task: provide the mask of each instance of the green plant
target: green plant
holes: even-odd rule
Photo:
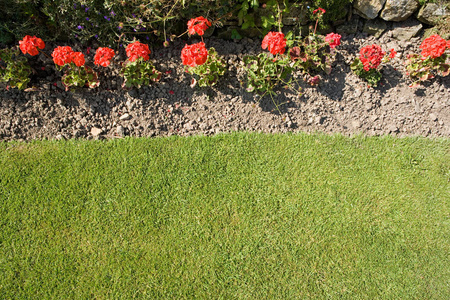
[[[260,26],[262,30],[262,34],[265,35],[274,27],[280,31],[283,26],[282,21],[282,17],[283,13],[288,13],[293,3],[291,3],[287,0],[271,0],[267,1],[249,0],[241,0],[241,4],[237,5],[238,13],[238,21],[242,29],[250,28]]]
[[[156,69],[150,61],[145,61],[142,57],[133,62],[129,61],[129,60],[123,63],[123,67],[120,74],[124,77],[124,81],[122,87],[127,88],[135,87],[139,88],[143,85],[149,85],[153,82],[158,82],[160,79],[162,74]]]
[[[52,35],[45,17],[40,10],[40,0],[2,0],[0,3],[0,10],[1,14],[0,21],[0,42],[7,45],[19,40],[26,35],[36,35],[46,38]]]
[[[25,89],[30,80],[30,75],[32,74],[32,70],[27,61],[26,57],[20,55],[21,51],[20,52],[19,46],[16,46],[12,48],[7,48],[0,50],[0,82],[6,82],[11,88]]]
[[[331,33],[325,36],[316,33],[318,25],[322,19],[326,12],[323,8],[318,8],[312,12],[315,15],[316,21],[314,29],[309,35],[303,38],[301,36],[297,37],[293,36],[291,31],[287,36],[287,44],[290,48],[289,53],[290,59],[295,62],[293,66],[295,70],[300,70],[304,76],[305,81],[312,85],[317,85],[321,79],[317,74],[318,71],[324,71],[328,76],[331,72],[331,66],[335,56],[335,48],[340,45],[341,36],[339,34]]]
[[[208,49],[208,56],[206,62],[200,65],[194,66],[195,67],[187,66],[185,68],[186,72],[197,77],[192,79],[191,87],[194,87],[197,83],[200,87],[211,86],[216,84],[220,76],[224,75],[226,68],[226,64],[223,59],[218,56],[216,50],[212,47]]]
[[[291,74],[294,69],[294,64],[285,53],[286,39],[283,33],[279,32],[270,32],[263,38],[262,47],[264,49],[268,48],[271,54],[261,53],[256,56],[244,56],[244,68],[247,74],[247,91],[261,93],[263,98],[267,93],[271,98],[277,109],[279,104],[274,99],[275,92],[274,89],[281,86],[295,90],[292,83],[295,80]],[[301,90],[296,90],[299,95]]]

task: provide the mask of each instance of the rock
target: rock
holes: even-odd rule
[[[121,126],[119,125],[116,129],[116,134],[120,136],[124,136],[124,130],[123,126]]]
[[[361,122],[357,120],[353,120],[351,123],[352,127],[355,129],[357,129],[361,127]]]
[[[59,135],[56,135],[55,139],[56,137],[56,140],[63,140],[66,138],[61,134],[57,134]]]
[[[354,9],[355,7],[355,13],[366,19],[374,19],[376,18],[383,7],[386,1],[387,0],[356,0],[353,4]]]
[[[127,113],[123,114],[122,117],[121,115],[119,119],[123,121],[126,120],[130,120],[132,117]]]
[[[425,23],[431,25],[437,25],[441,19],[445,17],[450,15],[450,8],[448,11],[442,4],[432,3],[428,3],[423,6],[422,6],[417,15],[417,19],[423,23]]]
[[[412,25],[401,24],[396,27],[392,30],[392,37],[398,40],[403,41],[407,41],[416,36],[417,36],[422,29],[423,27],[421,23],[417,22],[416,21],[416,25]]]
[[[381,18],[386,21],[403,21],[409,18],[418,8],[419,4],[417,0],[386,0],[385,6],[380,15]]]
[[[387,28],[386,22],[383,21],[379,19],[375,19],[373,20],[369,20],[366,22],[362,31],[375,36],[377,38],[379,38]]]
[[[98,135],[102,134],[103,130],[99,128],[95,127],[92,127],[90,133],[91,131],[92,136],[100,136]]]
[[[358,26],[360,17],[356,15],[353,15],[351,19],[348,23],[341,25],[337,26],[336,28],[336,32],[340,34],[356,34],[358,30]]]
[[[438,119],[438,117],[433,113],[432,112],[429,116],[430,120],[433,121],[437,121]]]

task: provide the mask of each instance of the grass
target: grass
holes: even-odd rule
[[[212,299],[448,299],[450,271],[450,141],[446,139],[375,137],[352,137],[317,135],[271,135],[239,133],[210,137],[134,139],[102,141],[51,141],[0,144],[0,299],[129,299],[133,298]]]

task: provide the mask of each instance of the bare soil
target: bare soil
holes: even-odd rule
[[[222,77],[217,85],[211,88],[190,87],[191,75],[184,72],[179,54],[186,41],[178,40],[167,48],[153,49],[151,58],[158,69],[163,72],[163,80],[150,86],[126,91],[121,88],[122,79],[119,75],[119,64],[107,69],[96,69],[100,72],[101,86],[93,90],[84,89],[66,92],[60,83],[61,73],[56,72],[52,61],[43,55],[30,59],[36,71],[32,83],[32,91],[0,90],[0,140],[64,139],[79,138],[96,139],[132,136],[208,135],[231,131],[286,132],[323,132],[328,133],[380,135],[450,137],[450,76],[443,78],[438,77],[418,88],[408,87],[411,83],[404,70],[403,59],[408,53],[418,52],[421,38],[415,38],[407,42],[399,42],[385,34],[379,39],[359,33],[355,35],[343,36],[342,43],[338,48],[331,75],[321,74],[322,80],[318,86],[313,87],[302,83],[302,95],[283,89],[277,91],[276,101],[281,104],[278,110],[270,97],[261,97],[245,90],[245,76],[241,64],[244,55],[261,53],[261,40],[248,38],[238,41],[229,41],[212,38],[204,39],[207,47],[213,47],[228,63],[228,72]],[[380,44],[385,51],[394,48],[398,53],[397,57],[382,68],[383,78],[378,88],[372,88],[351,72],[349,65],[358,54],[360,47],[374,43]],[[87,61],[93,61],[93,51],[87,56]],[[122,53],[116,60],[122,62],[125,58]],[[188,43],[197,42],[191,38]]]

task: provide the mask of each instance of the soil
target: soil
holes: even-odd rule
[[[450,137],[450,76],[436,78],[417,88],[408,87],[412,83],[405,74],[403,59],[408,53],[419,53],[420,36],[407,42],[400,42],[390,37],[389,32],[378,39],[361,33],[343,36],[341,44],[338,48],[331,75],[321,74],[322,80],[318,86],[309,86],[302,83],[302,95],[286,90],[279,90],[274,100],[282,104],[276,107],[270,97],[261,97],[245,90],[245,74],[241,66],[243,55],[261,53],[261,40],[245,38],[239,41],[221,40],[213,37],[205,39],[207,47],[213,47],[228,63],[228,71],[219,81],[217,85],[211,88],[190,87],[192,76],[184,72],[180,57],[181,50],[186,42],[193,43],[198,41],[192,38],[188,41],[177,40],[167,48],[152,49],[152,59],[157,69],[163,72],[162,80],[150,86],[127,91],[122,89],[118,63],[107,69],[98,68],[101,82],[100,88],[65,91],[60,81],[61,74],[56,71],[51,60],[42,55],[30,59],[36,70],[29,91],[21,91],[14,89],[0,91],[0,140],[66,139],[77,138],[97,139],[130,136],[210,135],[229,131],[288,132],[323,132],[328,133],[380,135]],[[349,66],[362,46],[374,43],[381,45],[385,51],[393,48],[399,53],[396,58],[382,68],[383,78],[378,88],[371,88],[361,79],[352,73]],[[117,62],[125,60],[123,53],[116,58]],[[85,61],[93,61],[93,50]]]

